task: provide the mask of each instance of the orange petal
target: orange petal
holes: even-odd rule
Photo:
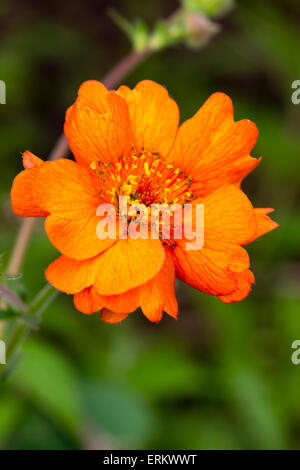
[[[130,117],[134,138],[134,145],[137,152],[142,150],[159,152],[161,156],[165,156],[170,150],[173,144],[179,123],[179,112],[178,107],[174,100],[170,98],[167,90],[160,85],[150,80],[145,80],[138,83],[132,91],[123,86],[119,88],[118,93],[123,96],[127,103],[129,108]]]
[[[100,319],[105,322],[112,324],[119,323],[123,320],[128,316],[128,313],[116,313],[116,312],[103,308],[100,314]]]
[[[49,216],[48,216],[45,222],[45,229],[50,241],[60,252],[69,257],[78,260],[82,260],[91,258],[111,247],[117,240],[107,239],[102,240],[97,237],[96,232],[97,225],[100,219],[94,215],[87,215],[83,214],[82,218],[73,220],[63,218],[54,214]]]
[[[164,311],[175,318],[177,317],[178,307],[174,289],[175,273],[174,264],[170,251],[166,250],[166,259],[160,271],[153,279],[138,287],[119,295],[114,295],[108,296],[100,295],[96,289],[92,287],[91,292],[102,306],[117,313],[132,312],[141,307],[146,317],[151,321],[156,322],[160,320]]]
[[[245,194],[234,185],[227,185],[218,189],[202,200],[195,200],[194,205],[201,201],[204,205],[204,238],[205,244],[209,243],[211,245],[211,240],[220,240],[229,243],[235,243],[239,245],[247,243],[251,240],[257,228],[255,212],[251,203]]]
[[[92,287],[91,291],[94,296],[97,300],[99,304],[101,303],[103,307],[118,313],[123,313],[125,312],[130,313],[135,311],[139,306],[139,299],[140,287],[137,287],[126,292],[122,294],[116,295],[112,295],[108,296],[100,295],[94,287]]]
[[[11,191],[11,201],[13,210],[16,215],[23,217],[43,217],[48,215],[47,211],[42,209],[36,202],[33,197],[33,187],[34,187],[39,169],[34,167],[35,168],[27,169],[18,174],[14,180]]]
[[[82,291],[74,295],[73,301],[76,308],[78,310],[83,313],[87,314],[91,314],[101,310],[102,306],[103,307],[96,297],[92,295],[91,290],[91,288],[87,288]]]
[[[151,321],[156,322],[162,318],[163,310],[167,310],[170,315],[176,318],[178,308],[174,290],[175,272],[173,260],[170,254],[166,251],[166,259],[162,268],[154,278],[141,286],[119,295],[109,296],[100,296],[94,289],[94,293],[105,307],[118,313],[135,311],[139,307],[141,307],[145,316]]]
[[[226,295],[231,293],[237,288],[237,274],[249,268],[249,258],[247,252],[239,246],[220,242],[216,242],[215,247],[211,248],[205,247],[197,251],[185,251],[183,242],[178,240],[177,246],[173,251],[176,270],[176,275],[185,282],[193,287],[207,293],[214,295]]]
[[[253,147],[257,139],[258,131],[254,123],[248,120],[233,122],[233,115],[232,104],[229,97],[222,93],[214,93],[193,117],[180,126],[173,148],[166,159],[187,173],[194,179],[191,189],[195,194],[202,196],[227,183],[234,183],[240,180],[256,166],[259,161],[249,156],[249,152]]]
[[[236,288],[231,294],[223,296],[219,296],[219,298],[222,302],[227,303],[231,303],[240,301],[244,299],[249,294],[251,290],[251,286],[255,281],[253,274],[251,271],[247,270],[239,275],[237,278],[237,286]]]
[[[106,88],[101,82],[94,80],[88,80],[83,83],[80,87],[78,93],[78,97],[80,98],[80,102],[82,106],[86,106],[90,108],[100,114],[108,112],[108,106],[106,98],[109,92]]]
[[[29,151],[25,151],[23,154],[22,159],[23,157],[23,165],[25,169],[39,168],[40,167],[45,163],[44,161]]]
[[[160,240],[150,240],[141,239],[133,240],[129,238],[125,240],[120,240],[108,250],[98,256],[98,274],[95,279],[94,286],[101,295],[111,295],[120,294],[147,282],[155,276],[160,271],[165,259],[165,252]]]
[[[160,240],[146,240],[142,239],[134,240],[128,239],[126,240],[120,240],[107,250],[94,258],[81,261],[71,259],[63,255],[51,264],[47,269],[45,274],[48,281],[55,287],[64,292],[72,294],[78,293],[87,287],[94,285],[97,291],[102,295],[114,295],[123,293],[140,285],[152,279],[160,270],[165,258],[165,253]]]
[[[74,105],[67,111],[64,129],[67,140],[76,159],[81,165],[89,167],[92,162],[100,160],[105,162],[108,161],[115,161],[121,156],[125,157],[130,153],[133,145],[131,128],[128,109],[125,101],[118,95],[114,92],[109,92],[106,96],[108,110],[104,113],[100,114],[89,106],[83,105],[80,97],[78,97]]]
[[[80,219],[83,215],[88,216],[95,216],[97,208],[100,202],[95,176],[73,161],[65,159],[60,159],[53,162],[46,162],[40,170],[35,182],[34,193],[34,197],[37,204],[49,212],[68,219]]]
[[[45,272],[46,279],[57,289],[69,294],[77,294],[93,284],[95,277],[95,270],[96,258],[92,258],[88,260],[81,261],[72,259],[62,255],[51,264],[48,267]]]
[[[177,317],[178,307],[174,288],[175,276],[175,272],[174,263],[170,252],[166,249],[166,259],[159,273],[151,280],[140,287],[139,304],[144,314],[150,321],[157,322],[161,320],[164,310],[171,316],[175,318]]]
[[[275,222],[269,217],[267,215],[268,213],[273,212],[274,209],[268,208],[257,208],[255,209],[254,209],[256,217],[257,225],[257,229],[253,237],[250,241],[252,241],[274,229],[280,226],[279,225],[279,224]]]

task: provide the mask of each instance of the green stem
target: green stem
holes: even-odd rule
[[[19,319],[18,319],[10,332],[8,340],[6,342],[6,365],[0,365],[0,380],[4,379],[9,372],[19,350],[22,345],[31,331],[37,327],[33,326]],[[36,319],[36,326],[38,323],[39,319],[44,311],[54,299],[59,292],[54,287],[49,284],[47,284],[35,297],[28,307],[28,314]]]

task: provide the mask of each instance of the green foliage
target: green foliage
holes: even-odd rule
[[[82,422],[82,414],[81,403],[79,397],[79,390],[77,377],[72,365],[65,356],[44,341],[29,339],[24,346],[24,350],[22,354],[22,359],[19,363],[17,369],[11,377],[10,382],[12,387],[32,400],[40,411],[46,414],[54,419],[60,427],[77,438],[80,431],[80,426]]]
[[[226,12],[232,8],[234,3],[233,0],[181,0],[181,2],[188,11],[202,13],[210,17],[217,16]]]
[[[97,382],[88,382],[84,384],[84,399],[88,415],[98,429],[103,431],[109,435],[114,439],[121,439],[128,445],[141,446],[150,435],[155,434],[156,423],[153,416],[153,412],[143,397],[131,388],[118,382],[103,381]]]
[[[109,13],[112,18],[119,27],[128,37],[135,51],[153,50],[154,51],[161,50],[170,46],[182,43],[189,47],[198,47],[202,46],[208,41],[219,31],[218,25],[210,21],[207,17],[221,15],[227,11],[229,6],[229,1],[204,2],[190,1],[182,1],[182,8],[178,10],[166,20],[158,19],[154,25],[153,30],[149,31],[145,22],[140,20],[131,23],[114,10]]]

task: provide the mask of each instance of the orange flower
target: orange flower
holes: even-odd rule
[[[278,226],[267,215],[273,209],[255,209],[239,187],[241,180],[260,162],[249,155],[256,141],[258,133],[256,126],[250,120],[234,121],[231,100],[223,93],[214,93],[193,117],[179,126],[179,113],[177,105],[164,88],[151,81],[142,81],[132,91],[123,85],[116,91],[108,91],[101,82],[87,81],[80,87],[77,100],[66,112],[65,133],[76,161],[61,159],[54,162],[44,162],[28,151],[23,154],[24,170],[16,177],[12,187],[11,198],[14,212],[21,217],[46,217],[45,228],[51,243],[63,254],[46,269],[47,280],[59,290],[74,295],[74,303],[77,309],[85,313],[101,311],[100,318],[109,323],[119,322],[139,307],[150,321],[159,321],[164,311],[176,319],[177,305],[174,288],[175,275],[193,287],[217,297],[226,303],[242,300],[250,291],[255,278],[249,268],[249,257],[243,246]],[[138,202],[148,206],[153,203],[204,204],[204,247],[199,250],[186,251],[185,240],[137,239],[99,239],[95,233],[99,219],[95,213],[101,201],[116,204],[118,195],[126,195],[129,203]]]

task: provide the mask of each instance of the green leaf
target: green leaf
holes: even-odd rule
[[[140,20],[136,21],[135,23],[131,23],[123,17],[116,11],[112,9],[109,13],[114,22],[118,25],[121,30],[127,35],[133,46],[133,49],[137,51],[142,51],[146,49],[148,45],[149,36],[148,29],[144,21]]]
[[[186,396],[193,395],[199,392],[203,379],[203,368],[198,364],[187,354],[185,350],[178,345],[167,342],[166,343],[156,344],[143,353],[140,354],[135,365],[129,373],[129,377],[132,384],[139,389],[152,400],[169,399],[173,397]]]
[[[20,418],[24,405],[22,402],[15,397],[7,395],[1,395],[0,406],[0,444],[2,444],[13,431],[16,427]]]
[[[103,430],[115,437],[126,439],[126,441],[136,445],[144,442],[154,431],[154,419],[152,411],[142,397],[132,389],[118,382],[103,381],[97,382],[90,382],[84,385],[84,393],[86,406],[91,419]]]
[[[240,418],[244,425],[245,434],[251,443],[251,448],[260,449],[281,449],[286,447],[282,424],[277,414],[277,410],[273,407],[269,391],[265,383],[255,371],[246,370],[235,370],[231,377],[228,373],[228,377],[233,395],[238,411]]]
[[[11,383],[19,388],[22,392],[27,394],[33,401],[34,405],[50,416],[66,431],[70,433],[74,436],[78,433],[82,424],[82,411],[76,374],[70,362],[56,350],[52,346],[40,341],[30,339],[24,344],[23,356],[16,371],[9,379]]]

